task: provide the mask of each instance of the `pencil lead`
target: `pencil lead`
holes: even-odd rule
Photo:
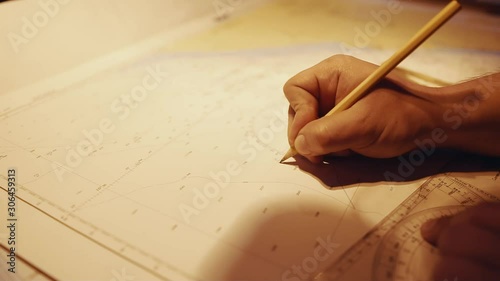
[[[290,148],[280,161],[280,163],[282,163],[288,159],[296,155],[297,154],[294,148]]]

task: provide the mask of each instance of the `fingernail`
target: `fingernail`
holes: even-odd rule
[[[294,145],[295,145],[295,149],[302,155],[306,156],[311,154],[310,149],[309,151],[309,146],[304,135],[299,135],[296,139]]]

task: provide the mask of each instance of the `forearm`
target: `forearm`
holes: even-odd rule
[[[450,95],[454,95],[450,102],[443,104],[443,112],[439,123],[446,134],[446,140],[439,145],[442,147],[451,148],[488,155],[496,156],[500,156],[500,73],[496,73],[459,84],[443,88],[444,94]]]

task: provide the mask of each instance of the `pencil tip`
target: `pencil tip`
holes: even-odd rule
[[[283,157],[280,161],[279,163],[282,163],[288,159],[294,156],[295,154],[296,156],[296,151],[292,148],[291,147],[288,151]]]

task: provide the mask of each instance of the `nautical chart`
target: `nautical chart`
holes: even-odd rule
[[[119,275],[135,280],[305,280],[328,267],[395,209],[425,181],[424,176],[402,183],[386,183],[379,179],[386,168],[377,161],[362,165],[358,162],[331,170],[321,168],[323,174],[334,175],[337,182],[335,186],[297,165],[279,165],[278,161],[286,149],[287,103],[282,93],[282,86],[289,77],[331,55],[343,51],[336,43],[320,46],[227,53],[199,53],[157,54],[119,68],[113,69],[61,90],[41,93],[28,100],[7,94],[0,96],[0,188],[7,190],[8,169],[15,169],[17,174],[18,222],[18,253],[35,268],[43,269],[47,276],[63,280],[120,280]],[[429,53],[417,53],[405,66],[418,71],[428,70],[428,74],[451,82],[494,70],[500,61],[494,54],[436,51]],[[392,51],[366,50],[358,51],[357,56],[378,63],[388,57]],[[431,209],[423,205],[408,217],[409,223],[428,216],[453,210]],[[391,237],[399,233],[402,222],[379,238],[388,248],[395,243]],[[379,246],[376,255],[381,262],[391,256],[391,251]],[[430,159],[416,170],[432,167],[435,174],[440,166]],[[7,202],[1,199],[1,220],[6,221]],[[0,243],[6,247],[6,228],[2,228]],[[371,173],[380,174],[367,182],[362,176]],[[388,264],[385,268],[399,277],[399,271]],[[443,77],[443,69],[453,69],[447,77]],[[431,55],[436,66],[428,66]],[[357,180],[342,181],[352,175]],[[446,181],[457,185],[449,176]]]

